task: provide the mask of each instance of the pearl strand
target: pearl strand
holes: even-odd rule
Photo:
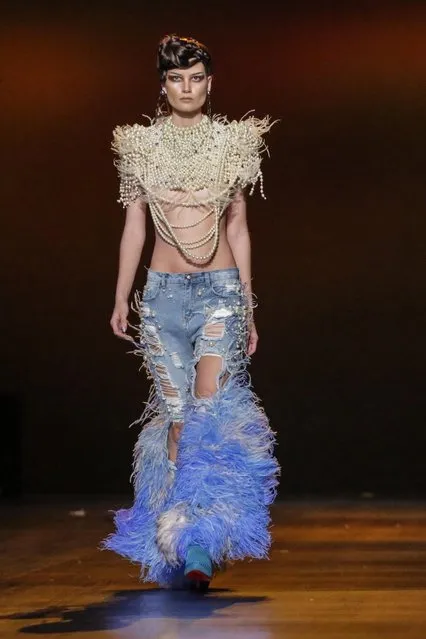
[[[210,259],[216,250],[219,242],[219,221],[222,214],[216,206],[214,210],[215,214],[215,222],[212,228],[207,234],[209,237],[204,239],[205,236],[197,241],[193,242],[188,242],[180,241],[175,234],[160,207],[152,207],[152,215],[155,226],[161,237],[169,244],[178,248],[182,254],[191,259],[204,261]],[[207,243],[214,235],[214,243],[211,249],[206,255],[198,256],[186,249],[186,245],[192,248],[199,248]],[[158,208],[157,212],[154,208]],[[165,226],[166,230],[162,227]]]
[[[204,187],[211,178],[211,165],[202,156],[204,151],[214,154],[212,146],[212,124],[208,116],[203,116],[200,122],[195,125],[184,127],[175,126],[171,118],[167,118],[163,128],[161,149],[159,161],[154,166],[155,178],[153,182],[173,189],[174,183],[170,184],[170,178],[179,184],[179,189],[186,185],[195,191],[197,186]],[[224,211],[220,211],[216,205],[196,222],[184,225],[170,224],[157,200],[152,208],[153,220],[156,228],[163,240],[179,249],[181,253],[191,260],[204,261],[210,259],[217,249],[219,238],[219,220]],[[196,240],[189,241],[181,240],[175,234],[174,229],[194,228],[213,214],[215,214],[214,223],[208,231]],[[200,256],[193,253],[193,249],[200,248],[213,239],[213,245],[207,254]],[[170,204],[176,204],[176,200],[172,200]],[[192,202],[187,206],[195,206]],[[183,158],[188,161],[183,162]]]
[[[270,128],[269,119],[259,120],[252,118],[238,122],[228,122],[225,118],[212,120],[204,115],[197,124],[188,126],[176,126],[169,116],[148,127],[140,125],[116,127],[113,149],[121,155],[117,167],[121,174],[120,200],[124,206],[138,197],[149,203],[155,228],[164,241],[175,247],[190,260],[200,261],[209,259],[217,249],[219,241],[219,222],[232,198],[234,187],[243,188],[250,184],[252,194],[255,186],[259,181],[261,197],[266,200],[263,185],[263,176],[260,166],[260,153],[265,147],[260,136]],[[166,205],[179,208],[193,208],[199,211],[200,218],[186,224],[171,224],[163,210]],[[174,231],[195,228],[214,214],[214,220],[209,229],[195,240],[179,240]],[[213,247],[203,256],[195,255],[193,251],[213,241]],[[167,194],[175,192],[177,196]],[[196,196],[203,191],[203,196]]]
[[[171,228],[180,229],[185,229],[192,228],[198,225],[207,219],[213,213],[214,209],[212,209],[207,213],[199,220],[191,224],[183,225],[178,225],[170,224]]]

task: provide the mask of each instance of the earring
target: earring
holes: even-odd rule
[[[209,89],[207,92],[207,114],[210,119],[212,118],[212,113],[211,96],[211,92]]]
[[[155,112],[155,118],[156,120],[166,116],[170,114],[170,109],[169,104],[167,100],[167,95],[166,91],[163,86],[160,91],[159,98],[158,96]]]

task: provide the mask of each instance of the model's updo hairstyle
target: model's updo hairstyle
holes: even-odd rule
[[[161,82],[164,83],[167,71],[174,68],[188,68],[199,62],[203,62],[207,75],[211,75],[212,71],[212,67],[211,56],[206,46],[193,38],[189,37],[181,37],[175,34],[163,36],[158,46],[157,67]]]

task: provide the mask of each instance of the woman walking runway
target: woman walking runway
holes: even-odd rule
[[[262,136],[271,128],[270,118],[258,119],[250,115],[236,122],[211,114],[212,66],[208,48],[195,40],[174,35],[163,38],[157,51],[161,88],[155,117],[149,123],[115,127],[113,144],[120,181],[120,201],[127,211],[120,249],[120,263],[111,326],[116,336],[132,341],[152,382],[151,393],[140,422],[142,428],[134,450],[134,502],[131,508],[119,510],[115,516],[115,530],[102,544],[141,565],[141,578],[169,587],[181,583],[206,589],[215,571],[225,560],[266,557],[270,546],[269,507],[275,497],[279,467],[273,455],[274,434],[251,386],[247,365],[256,349],[258,337],[254,321],[251,281],[250,241],[246,213],[246,188],[259,184],[263,196],[261,154],[267,148]],[[145,222],[148,208],[155,225],[156,242],[142,295],[137,291],[133,302],[139,318],[136,338],[129,336],[129,298],[145,240]]]

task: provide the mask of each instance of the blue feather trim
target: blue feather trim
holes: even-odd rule
[[[116,531],[103,542],[103,546],[142,564],[141,578],[167,586],[181,573],[187,550],[190,545],[198,545],[206,549],[216,564],[229,560],[267,557],[271,541],[269,529],[269,506],[275,498],[280,469],[273,453],[275,439],[266,416],[250,386],[248,374],[244,372],[231,376],[223,387],[211,398],[196,399],[186,410],[183,429],[179,444],[176,473],[169,472],[167,460],[167,420],[158,416],[142,430],[135,451],[135,501],[131,509],[117,511],[115,519]]]

